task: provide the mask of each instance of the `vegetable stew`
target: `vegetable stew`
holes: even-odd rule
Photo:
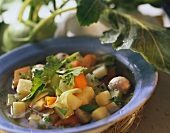
[[[8,109],[8,116],[21,126],[41,129],[60,128],[64,128],[77,126],[100,120],[105,118],[111,115],[127,104],[132,97],[135,83],[134,82],[133,75],[124,65],[117,61],[113,55],[105,55],[99,56],[92,54],[81,55],[78,51],[70,55],[66,53],[60,53],[46,57],[46,62],[41,64],[36,64],[32,66],[26,66],[18,69],[14,71],[14,76],[13,85],[14,93],[8,94],[7,97],[6,105]]]

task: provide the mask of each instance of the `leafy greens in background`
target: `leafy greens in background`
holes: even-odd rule
[[[110,2],[110,3],[114,3],[115,4],[115,8],[121,8],[127,10],[134,10],[138,5],[147,3],[152,5],[156,7],[162,7],[163,3],[164,5],[164,0],[109,0]],[[104,1],[108,1],[108,0],[104,0]]]
[[[111,28],[110,30],[105,32],[103,36],[100,39],[102,43],[113,43],[113,45],[117,50],[122,49],[130,49],[141,54],[146,60],[156,68],[159,70],[163,71],[170,74],[170,45],[168,40],[170,40],[170,32],[168,29],[161,27],[157,27],[154,25],[143,23],[130,16],[129,16],[124,13],[119,12],[115,10],[110,10],[110,9],[106,11],[108,13],[104,13],[104,11],[104,9],[102,13],[107,20],[107,23],[110,24]],[[94,7],[92,3],[88,5],[88,3],[80,3],[81,4],[81,9],[78,8],[78,13],[77,11],[79,21],[82,19],[79,14],[79,10],[84,10],[84,15],[82,16],[90,17],[91,15],[88,16],[88,13],[93,11],[91,9],[96,10],[94,9],[98,7]],[[103,2],[100,0],[99,0],[92,1],[96,3],[99,2]],[[88,10],[84,8],[82,8],[86,6],[89,7]],[[85,21],[83,24],[81,22],[80,24],[84,25]],[[87,4],[85,5],[83,6],[83,4]],[[88,22],[85,23],[88,24]],[[84,1],[86,0],[81,0]]]
[[[122,49],[130,49],[141,54],[148,62],[154,66],[159,70],[163,71],[170,74],[170,48],[169,44],[170,36],[170,31],[165,28],[141,22],[133,17],[119,11],[119,9],[128,10],[137,10],[137,6],[140,4],[148,3],[154,6],[159,7],[165,7],[165,3],[167,0],[124,0],[75,0],[77,3],[77,7],[68,9],[62,9],[70,0],[63,0],[63,4],[60,6],[55,6],[58,4],[56,0],[23,0],[24,2],[23,6],[20,12],[19,19],[20,23],[22,23],[33,26],[32,32],[30,33],[31,37],[23,38],[12,38],[10,43],[6,44],[12,46],[12,48],[15,48],[16,39],[22,45],[26,42],[34,41],[38,41],[50,37],[50,36],[39,37],[38,33],[45,27],[43,34],[46,33],[46,29],[49,29],[48,33],[52,30],[48,28],[54,21],[55,16],[67,11],[73,10],[77,10],[77,17],[79,22],[81,26],[88,26],[93,23],[97,22],[101,19],[101,22],[106,22],[111,27],[109,31],[104,32],[103,36],[100,39],[102,43],[112,43],[117,50]],[[46,19],[39,19],[37,10],[43,5],[47,5],[52,3],[54,9],[50,9],[51,13],[50,17]],[[22,18],[23,12],[27,6],[31,6],[29,17],[29,23],[23,22]],[[56,28],[52,28],[53,30]]]
[[[170,30],[161,27],[157,27],[153,25],[148,24],[144,24],[137,20],[127,15],[114,11],[110,11],[108,17],[110,25],[111,23],[112,28],[110,31],[106,31],[101,39],[102,43],[113,43],[113,45],[117,50],[124,49],[130,49],[141,54],[147,61],[158,69],[165,72],[170,73],[170,44],[168,40],[170,40]]]
[[[79,22],[81,26],[87,26],[93,23],[98,21],[100,16],[106,7],[106,6],[102,1],[98,0],[81,0],[77,8],[77,15]]]

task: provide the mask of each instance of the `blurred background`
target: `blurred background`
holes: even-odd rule
[[[104,31],[108,28],[100,22],[87,26],[83,26],[85,27],[80,26],[75,14],[76,10],[72,10],[65,12],[61,13],[61,14],[54,17],[53,14],[58,10],[64,9],[73,8],[77,6],[77,0],[0,0],[0,54],[10,51],[15,48],[29,42],[38,41],[49,38],[63,36],[80,36],[84,35],[93,36],[101,36],[103,31]],[[101,0],[104,2],[111,8],[119,11],[127,13],[140,20],[148,22],[152,24],[157,25],[164,27],[170,27],[170,22],[169,18],[170,14],[170,0]],[[36,31],[35,27],[40,24],[41,20],[47,19],[53,16],[53,20],[46,21],[44,25],[40,28],[39,32],[37,32],[32,35],[31,31]],[[28,36],[32,36],[32,38],[28,38]],[[47,35],[46,33],[50,33]],[[23,38],[19,39],[16,38]]]

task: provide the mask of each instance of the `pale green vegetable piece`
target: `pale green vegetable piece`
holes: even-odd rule
[[[39,100],[49,94],[49,92],[45,91],[43,92],[38,92],[38,93],[35,98],[31,101],[30,106],[31,106]]]
[[[88,73],[86,76],[87,81],[89,86],[94,87],[100,84],[100,81],[92,74]]]
[[[81,124],[85,124],[89,122],[90,122],[91,118],[91,117],[90,113],[84,111],[79,108],[75,110],[75,113],[76,115],[79,119],[81,123]]]
[[[16,102],[16,98],[15,98],[14,94],[8,94],[7,99],[7,106],[9,106],[13,104],[13,102]]]
[[[17,89],[16,90],[19,95],[19,99],[21,99],[25,97],[29,94],[30,94],[30,91],[32,87],[32,81],[30,80],[23,79],[19,79],[18,86],[17,84]]]
[[[115,112],[120,109],[116,104],[115,102],[112,102],[110,103],[105,106],[107,109],[111,114]]]
[[[104,106],[110,103],[111,96],[109,92],[110,91],[104,91],[100,93],[95,97],[96,103],[100,106]]]
[[[74,108],[75,110],[76,107],[74,106],[81,106],[82,102],[82,100],[75,96],[73,96],[73,94],[77,93],[75,94],[82,93],[82,90],[78,88],[74,88],[76,89],[71,89],[66,91],[62,93],[59,99],[60,104],[61,102],[62,107],[69,109],[73,109]],[[73,104],[79,104],[77,105],[71,105]],[[79,101],[76,101],[77,100]]]
[[[63,81],[64,80],[60,80],[59,85],[59,90],[61,90],[63,92],[67,91],[69,88]]]
[[[100,107],[93,111],[91,115],[93,120],[97,121],[102,119],[110,115],[110,114],[107,109],[107,108],[103,106],[101,107]]]
[[[33,26],[28,25],[24,23],[19,22],[15,22],[17,23],[14,23],[8,26],[4,32],[2,40],[3,42],[3,48],[2,46],[3,51],[7,52],[26,43],[28,42],[28,40],[22,41],[20,41],[24,38],[28,37],[28,36],[33,28]]]
[[[54,108],[55,111],[61,119],[65,119],[69,117],[74,114],[74,111],[71,109],[69,109],[63,108],[61,104],[57,102],[55,107]]]
[[[44,104],[45,105],[46,104],[45,99],[44,97],[42,98],[36,102],[32,105],[33,108],[39,111],[43,111],[45,108]]]
[[[82,100],[76,96],[72,94],[69,94],[67,98],[68,101],[67,101],[69,108],[72,108],[70,109],[75,110],[82,105]]]
[[[26,108],[26,104],[23,102],[13,102],[12,110],[11,114],[12,113],[13,118],[21,118],[25,117]]]
[[[52,76],[51,85],[54,86],[58,86],[60,82],[60,78],[58,74],[54,74],[53,78]]]
[[[107,69],[105,65],[103,65],[99,67],[92,72],[96,78],[101,78],[107,75]]]

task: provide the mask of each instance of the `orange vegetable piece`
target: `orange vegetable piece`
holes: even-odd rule
[[[56,101],[57,97],[46,96],[45,100],[46,100],[47,105],[51,105]]]
[[[55,126],[69,126],[73,127],[79,124],[80,122],[78,117],[74,114],[73,115],[66,119],[60,119],[60,120],[56,122]]]
[[[30,72],[31,68],[30,66],[25,66],[27,67],[23,67],[18,69],[14,71],[14,88],[16,88],[18,84],[20,78],[20,74],[26,74]]]
[[[96,63],[96,59],[97,61],[96,56],[97,55],[91,54],[87,54],[87,56],[86,54],[82,60],[82,66],[89,68],[90,67],[94,66]]]
[[[85,76],[84,73],[80,73],[79,75],[74,77],[74,80],[75,86],[73,87],[77,88],[84,89],[85,86],[86,88],[87,84],[88,84]]]
[[[78,61],[76,60],[69,63],[74,67],[82,66],[82,64]]]

